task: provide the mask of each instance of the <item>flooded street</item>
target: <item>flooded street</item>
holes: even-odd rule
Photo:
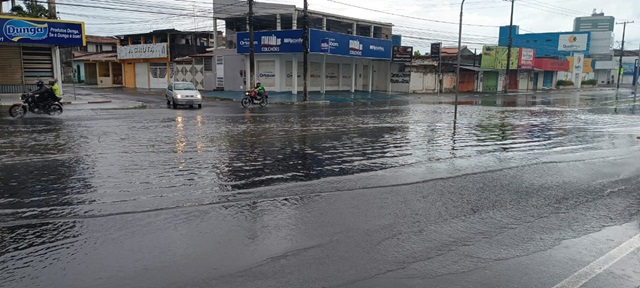
[[[450,99],[425,96],[410,100],[405,98],[320,105],[273,105],[242,110],[238,102],[207,102],[202,110],[167,109],[156,100],[145,110],[92,110],[69,107],[58,117],[30,115],[18,121],[0,113],[0,287],[508,287],[552,287],[638,233],[640,228],[640,111],[627,91],[616,98],[614,90],[514,96],[466,96],[461,99],[456,123]],[[583,287],[637,287],[640,283],[640,253],[636,250],[623,258],[625,266],[615,266]],[[473,286],[484,271],[483,286]]]

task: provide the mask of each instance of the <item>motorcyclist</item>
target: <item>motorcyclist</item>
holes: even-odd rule
[[[256,93],[258,98],[261,98],[264,93],[265,93],[265,89],[264,86],[262,86],[261,82],[258,81],[256,84],[255,88],[253,89]]]
[[[56,78],[54,78],[49,81],[49,84],[53,93],[49,93],[50,95],[55,97],[51,97],[51,100],[55,102],[60,101],[61,99],[61,93],[60,88],[57,83],[58,82]]]

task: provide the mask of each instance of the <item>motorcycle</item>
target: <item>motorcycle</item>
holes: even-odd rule
[[[262,95],[263,96],[258,96],[256,91],[255,90],[245,91],[245,96],[241,101],[241,105],[245,108],[246,108],[253,104],[254,105],[260,105],[260,107],[266,107],[268,104],[268,95],[265,91]]]
[[[38,103],[36,99],[39,95],[30,93],[23,93],[20,98],[22,103],[17,103],[11,106],[9,110],[10,116],[14,118],[21,118],[25,116],[28,111],[37,114],[45,114],[53,116],[57,115],[62,114],[63,110],[61,100],[55,101],[50,100],[45,102]]]

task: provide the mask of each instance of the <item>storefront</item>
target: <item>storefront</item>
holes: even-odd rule
[[[168,52],[168,47],[167,43],[156,43],[154,44],[142,44],[123,46],[118,46],[117,51],[117,58],[124,68],[124,86],[128,88],[149,89],[163,89],[167,87],[171,76],[169,75],[170,67],[170,60]]]
[[[86,45],[84,22],[78,22],[57,20],[25,18],[1,15],[0,20],[0,25],[2,29],[0,33],[0,93],[21,93],[30,89],[35,89],[35,83],[39,80],[46,81],[53,78],[62,79],[62,74],[59,47],[64,46],[82,46]]]
[[[372,38],[311,29],[309,35],[309,66],[308,85],[309,91],[387,91],[390,86],[391,56],[392,44],[391,40]],[[290,91],[294,94],[303,89],[303,30],[281,30],[279,31],[262,31],[254,33],[255,68],[254,81],[260,81],[269,91]],[[237,53],[246,55],[246,71],[249,71],[248,55],[249,51],[249,34],[245,32],[237,33]]]
[[[543,58],[536,58],[534,64],[535,69],[538,71],[534,77],[535,80],[539,80],[542,75],[542,88],[553,88],[558,79],[558,72],[568,72],[570,68],[570,64],[568,60],[563,60]]]

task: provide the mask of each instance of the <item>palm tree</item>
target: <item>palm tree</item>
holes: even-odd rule
[[[50,15],[48,9],[44,6],[39,4],[35,1],[29,0],[23,0],[23,6],[19,5],[14,6],[11,10],[11,12],[17,15],[22,17],[37,18],[49,18]]]

